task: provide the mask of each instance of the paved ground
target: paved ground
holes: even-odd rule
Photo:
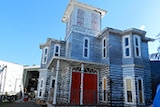
[[[41,107],[43,106],[38,105],[33,102],[14,102],[12,103],[0,103],[0,107]]]

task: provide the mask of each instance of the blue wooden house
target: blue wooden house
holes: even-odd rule
[[[150,102],[152,96],[151,83],[151,77],[150,64],[148,52],[148,42],[153,40],[150,38],[145,37],[146,32],[138,29],[133,28],[125,30],[120,30],[112,28],[106,27],[105,29],[101,29],[101,20],[103,16],[108,12],[104,10],[74,0],[70,0],[70,1],[64,13],[62,20],[62,22],[66,23],[66,33],[64,41],[50,38],[47,39],[46,43],[40,45],[40,49],[42,49],[42,56],[40,74],[39,78],[38,93],[38,97],[47,101],[52,104],[59,104],[82,105],[92,105],[125,106],[144,106]]]

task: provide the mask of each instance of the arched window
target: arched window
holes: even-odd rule
[[[85,37],[83,41],[83,57],[85,58],[89,58],[89,46],[90,48],[89,42],[89,38],[87,38]]]
[[[131,49],[130,36],[124,36],[123,39],[123,57],[126,58],[131,57]]]
[[[102,58],[106,58],[106,48],[107,50],[106,46],[107,48],[106,43],[106,38],[103,38],[102,41]]]
[[[55,44],[54,49],[54,56],[60,56],[60,45],[59,44]]]
[[[140,46],[141,48],[140,43],[140,37],[136,35],[134,37],[134,47],[135,57],[141,57],[141,49]]]
[[[132,77],[126,77],[125,79],[124,77],[124,81],[125,95],[125,102],[128,103],[133,103],[133,85],[132,81],[133,81]]]
[[[46,64],[48,55],[48,47],[46,47],[43,49],[43,53],[42,64]]]
[[[143,79],[139,77],[137,79],[137,87],[138,99],[138,103],[142,104],[143,102],[144,104],[144,96],[143,83]]]

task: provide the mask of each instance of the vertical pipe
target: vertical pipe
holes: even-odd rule
[[[81,79],[80,92],[80,105],[83,105],[83,86],[84,74],[84,64],[82,62],[81,67]]]
[[[69,72],[70,78],[69,76],[70,80],[69,89],[69,94],[68,103],[70,103],[71,95],[71,90],[72,78],[72,67],[69,67]]]
[[[53,103],[54,104],[56,104],[56,98],[57,88],[58,80],[58,76],[59,70],[60,60],[58,58],[56,68],[56,77],[54,90]]]

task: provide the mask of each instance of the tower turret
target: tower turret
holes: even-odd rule
[[[72,31],[81,33],[89,35],[95,36],[100,32],[101,28],[101,18],[105,15],[107,11],[92,6],[79,2],[76,0],[69,0],[69,3],[65,11],[64,15],[62,19],[62,22],[66,23],[66,35],[65,39],[67,39]]]

